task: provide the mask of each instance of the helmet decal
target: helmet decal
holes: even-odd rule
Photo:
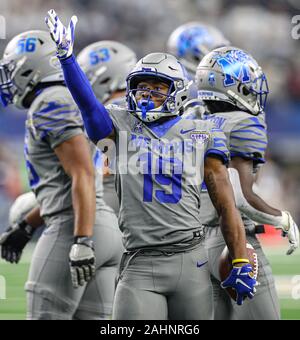
[[[267,80],[265,75],[255,59],[247,52],[232,46],[227,46],[216,49],[212,51],[204,57],[198,66],[196,74],[196,81],[198,89],[198,97],[200,100],[221,101],[227,102],[237,107],[237,110],[245,110],[256,116],[265,110],[266,101],[269,90]]]
[[[250,72],[249,67],[250,67],[248,63],[252,61],[247,54],[242,51],[238,50],[232,50],[224,56],[223,55],[217,56],[215,58],[217,62],[222,68],[223,72],[225,76],[224,82],[224,86],[230,86],[236,84],[236,79],[243,83],[250,83]]]
[[[214,27],[200,22],[189,22],[178,27],[172,32],[167,42],[167,51],[177,57],[179,60],[193,76],[199,63],[205,55],[214,49],[223,46],[227,46],[230,44],[221,31]]]
[[[35,37],[30,37],[26,38],[21,38],[18,42],[16,48],[16,54],[31,53],[35,52],[36,48],[37,38]]]

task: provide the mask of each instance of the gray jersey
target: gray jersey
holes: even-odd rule
[[[41,216],[45,217],[49,217],[62,212],[68,214],[73,212],[72,204],[71,183],[71,179],[65,172],[54,150],[57,146],[73,137],[84,133],[81,115],[68,90],[62,86],[54,86],[44,90],[33,102],[29,110],[26,124],[25,147],[25,156],[30,185],[36,196],[41,209]],[[102,204],[102,178],[96,174],[96,186],[97,202],[98,206]],[[95,164],[98,163],[100,156],[95,147],[91,145],[91,150]]]
[[[103,180],[104,194],[103,198],[106,204],[113,209],[113,210],[118,216],[119,210],[119,201],[116,193],[115,178],[114,174],[110,174],[112,175],[107,175],[103,177]],[[125,108],[127,107],[127,104],[126,97],[120,97],[116,98],[113,98],[106,102],[106,106],[111,104],[121,106]]]
[[[213,124],[204,121],[186,120],[179,117],[169,120],[162,124],[154,123],[146,125],[122,108],[115,106],[108,106],[107,108],[112,118],[116,132],[117,176],[117,190],[120,202],[119,225],[123,233],[126,249],[135,249],[143,247],[163,247],[187,242],[193,238],[193,232],[198,229],[202,222],[199,217],[200,197],[200,185],[203,179],[203,175],[200,171],[200,166],[195,159],[203,161],[205,154],[218,154],[226,163],[228,154],[225,135],[219,130],[212,128]],[[140,168],[136,171],[135,165]]]
[[[247,159],[253,160],[254,172],[257,165],[265,163],[265,153],[267,145],[267,132],[264,113],[258,116],[257,117],[242,111],[238,111],[234,112],[229,112],[206,115],[205,118],[213,122],[217,128],[222,129],[226,136],[231,158],[238,156]],[[210,225],[214,225],[218,224],[218,216],[216,211],[213,206],[206,189],[205,184],[203,184],[201,198],[202,204],[200,212],[204,224]],[[250,219],[242,215],[245,225],[252,223]]]

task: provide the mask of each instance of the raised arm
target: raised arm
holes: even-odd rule
[[[75,26],[77,22],[77,16],[72,17],[68,28],[64,27],[54,10],[50,10],[45,20],[51,35],[57,46],[57,55],[60,60],[66,84],[73,98],[81,112],[86,130],[89,137],[96,145],[99,140],[106,138],[114,138],[114,130],[112,121],[105,107],[98,101],[86,76],[79,66],[73,53],[74,36]]]

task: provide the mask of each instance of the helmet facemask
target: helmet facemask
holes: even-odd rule
[[[267,81],[265,74],[261,72],[261,74],[254,79],[254,80],[247,84],[243,84],[239,82],[239,84],[237,87],[239,93],[240,91],[240,95],[239,95],[232,91],[228,89],[227,93],[230,99],[233,99],[230,102],[239,107],[240,109],[249,111],[252,115],[257,115],[265,110],[266,103],[268,94],[269,93],[269,89]],[[238,79],[235,80],[239,81]]]
[[[127,98],[129,110],[131,112],[138,116],[138,118],[146,122],[151,122],[159,119],[163,117],[168,117],[180,115],[182,109],[183,103],[186,99],[182,96],[180,104],[179,100],[182,91],[186,91],[183,81],[180,79],[174,79],[162,74],[148,72],[148,73],[135,72],[131,74],[127,79]],[[158,91],[138,88],[138,83],[149,80],[157,82],[162,82],[168,85],[168,93],[163,93]],[[155,104],[152,98],[157,98],[162,100],[162,104],[155,108]],[[137,100],[136,96],[139,91],[143,92],[143,96],[141,99]]]
[[[9,62],[5,61],[1,61],[0,64],[0,98],[1,104],[5,107],[13,102],[14,97],[17,91],[17,87],[15,85],[13,81],[14,72],[16,68],[16,64],[14,62],[10,61]]]

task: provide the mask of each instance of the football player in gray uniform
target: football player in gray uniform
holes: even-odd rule
[[[17,36],[11,40],[5,50],[0,69],[1,75],[0,91],[3,104],[13,103],[18,107],[28,109],[26,125],[25,150],[26,163],[31,187],[34,192],[40,209],[35,209],[35,221],[40,220],[39,224],[46,223],[46,229],[37,244],[32,258],[28,280],[26,286],[28,309],[27,319],[94,319],[109,318],[112,312],[112,304],[114,293],[114,283],[122,251],[121,237],[115,216],[104,203],[102,197],[102,178],[94,171],[94,164],[101,157],[95,147],[89,143],[84,131],[81,115],[64,84],[62,71],[55,53],[55,45],[46,31],[28,31]],[[10,227],[1,237],[2,257],[9,261],[18,262],[23,248],[37,225],[31,225],[27,217],[23,220],[18,222]]]
[[[222,220],[221,227],[235,266],[223,285],[234,287],[238,293],[238,303],[241,304],[245,296],[252,298],[255,292],[256,280],[251,276],[252,268],[246,255],[245,234],[241,219],[236,209],[227,171],[224,165],[227,161],[226,143],[223,133],[213,128],[210,122],[181,119],[180,115],[187,97],[188,81],[184,69],[174,56],[163,53],[152,53],[140,60],[127,78],[127,93],[128,109],[113,105],[105,107],[97,100],[87,79],[73,56],[74,33],[77,17],[72,17],[68,28],[64,27],[53,9],[45,19],[53,38],[57,45],[57,51],[64,73],[66,83],[82,114],[87,133],[94,143],[108,138],[116,141],[117,179],[117,187],[120,201],[119,224],[123,234],[126,251],[122,259],[114,306],[113,319],[203,319],[212,318],[212,294],[199,218],[201,167],[205,157],[204,175],[210,194]]]
[[[188,69],[192,78],[194,78],[196,69],[199,63],[207,53],[218,47],[229,46],[229,41],[217,29],[198,22],[193,22],[178,27],[171,35],[167,43],[168,51],[177,56]],[[260,114],[257,119],[261,125],[262,131],[255,131],[253,121],[254,117],[244,111],[237,112],[217,113],[206,115],[205,106],[200,98],[196,107],[191,107],[183,116],[188,119],[199,119],[206,118],[210,119],[223,130],[228,138],[233,141],[228,147],[231,152],[232,145],[239,146],[239,151],[243,151],[243,144],[249,144],[244,138],[252,138],[252,146],[262,149],[267,140],[265,126],[264,114]],[[259,281],[266,282],[270,281],[271,292],[269,293],[266,288],[259,291],[262,296],[266,292],[263,298],[254,300],[244,305],[234,317],[251,319],[261,318],[261,314],[270,319],[279,318],[278,301],[274,287],[274,280],[271,275],[271,268],[256,239],[254,234],[264,230],[260,227],[254,228],[254,224],[244,216],[247,234],[251,232],[251,236],[247,235],[247,239],[250,243],[255,244],[259,247],[260,274]],[[289,229],[289,237],[292,247],[297,247],[298,230],[289,218],[289,214],[283,212],[278,216],[270,216],[261,211],[254,208],[251,204],[255,203],[258,198],[253,194],[252,187],[249,189],[250,184],[244,181],[242,190],[239,175],[241,170],[230,167],[229,172],[230,178],[234,191],[237,207],[251,219],[259,223],[275,225],[283,229],[284,236]],[[222,319],[233,318],[232,306],[229,296],[221,289],[218,271],[218,260],[224,244],[220,246],[220,237],[213,238],[211,233],[218,231],[220,235],[219,229],[207,229],[206,244],[209,250],[209,261],[213,260],[212,280],[215,293],[215,319]],[[202,190],[202,197],[201,216],[208,226],[215,225],[218,221],[204,184]],[[238,156],[242,157],[251,164],[251,156],[245,157],[245,153],[240,152]],[[249,203],[243,193],[244,189],[248,193]],[[237,159],[236,154],[231,153],[232,160]],[[213,84],[213,75],[211,75],[211,83]],[[250,176],[252,184],[254,178]],[[248,312],[241,313],[241,309]],[[265,278],[267,272],[269,277]],[[247,310],[250,304],[251,309]],[[266,308],[269,312],[265,313]]]
[[[136,54],[131,49],[117,41],[104,40],[86,46],[77,56],[77,61],[87,76],[92,86],[94,92],[98,100],[106,105],[111,104],[126,106],[126,78],[129,73],[137,61]],[[108,154],[102,153],[105,156],[103,174],[103,186],[104,192],[103,199],[118,215],[119,209],[119,204],[116,192],[114,175],[110,174]]]
[[[258,255],[259,267],[257,298],[252,301],[246,301],[242,308],[236,309],[234,304],[224,302],[229,299],[219,287],[216,292],[219,297],[216,307],[216,318],[253,319],[280,319],[280,310],[271,268],[256,237],[256,233],[264,232],[264,228],[255,226],[252,220],[261,223],[270,224],[282,229],[283,236],[288,236],[290,247],[287,254],[291,254],[299,245],[299,231],[289,212],[281,211],[270,206],[252,191],[256,171],[265,161],[265,152],[267,145],[267,132],[265,120],[265,107],[268,91],[268,86],[266,77],[261,68],[251,55],[235,47],[224,47],[215,50],[204,57],[197,68],[196,80],[199,98],[204,101],[207,109],[206,119],[214,122],[215,126],[223,130],[226,136],[231,157],[230,165],[230,175],[234,190],[237,207],[248,216],[243,215],[243,220],[246,230],[247,240],[254,248]],[[214,278],[220,282],[218,266],[219,257],[223,250],[225,243],[221,233],[218,217],[204,184],[202,189],[200,214],[203,222],[207,225],[205,243],[207,250],[210,270]]]

